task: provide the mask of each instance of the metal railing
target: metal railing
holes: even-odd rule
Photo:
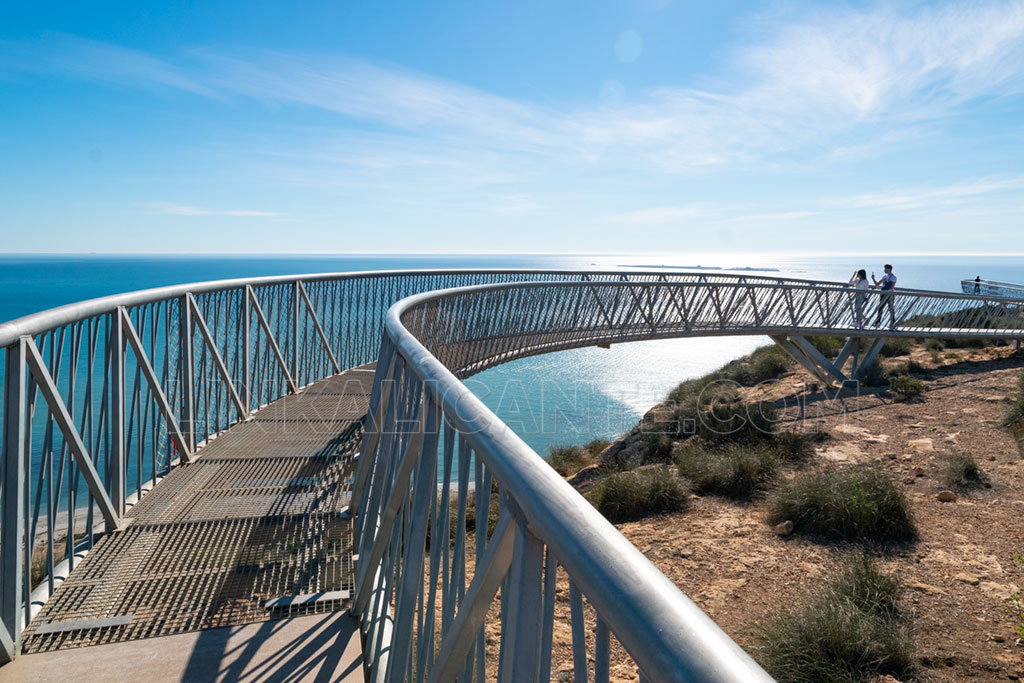
[[[557,664],[573,664],[575,681],[590,681],[589,660],[594,659],[594,681],[608,681],[614,636],[635,663],[641,680],[768,681],[768,676],[531,449],[479,401],[460,380],[486,368],[524,356],[596,344],[695,335],[794,333],[864,335],[848,289],[799,284],[562,282],[501,284],[421,294],[399,302],[389,311],[353,496],[359,556],[354,608],[365,634],[367,668],[375,681],[548,680],[552,670],[554,623],[568,624],[572,653]],[[884,295],[882,313],[892,310],[899,327],[884,334],[1022,336],[1021,308],[956,295],[901,291]]]
[[[195,457],[200,446],[266,404],[321,379],[377,359],[382,337],[386,347],[397,339],[397,322],[383,315],[397,301],[421,292],[513,281],[549,283],[547,290],[517,285],[431,296],[404,322],[458,378],[514,358],[574,346],[673,336],[799,332],[844,335],[868,334],[853,326],[851,288],[840,284],[747,275],[688,273],[464,270],[351,273],[232,280],[153,289],[72,304],[0,325],[0,362],[4,366],[0,444],[0,662],[15,655],[26,623],[101,534],[119,526],[126,510],[176,466]],[[899,327],[885,335],[1021,336],[1020,302],[900,290],[891,299]],[[508,488],[512,472],[481,460],[480,483],[497,476]],[[401,370],[409,385],[393,393],[415,403],[416,372]],[[451,453],[463,452],[456,441],[468,438],[468,423],[453,422]],[[629,603],[651,599],[652,594],[635,587]],[[430,437],[395,436],[394,447],[407,447],[409,439]],[[379,534],[362,519],[364,541]],[[392,362],[403,367],[413,357],[396,353]],[[411,523],[394,527],[404,533],[423,530]],[[458,476],[468,478],[470,465],[458,463]],[[379,462],[386,472],[391,455],[384,454]],[[435,416],[447,404],[435,397]]]
[[[379,348],[385,311],[396,301],[419,292],[469,285],[513,281],[585,280],[748,282],[786,282],[781,278],[725,274],[524,270],[439,270],[319,274],[208,282],[144,290],[67,305],[0,324],[0,542],[0,664],[16,654],[24,626],[102,534],[119,525],[125,510],[179,464],[193,458],[202,444],[266,404],[337,372],[373,361]]]
[[[977,280],[965,279],[961,281],[962,291],[966,294],[1014,299],[1020,300],[1024,298],[1024,285],[991,280]]]

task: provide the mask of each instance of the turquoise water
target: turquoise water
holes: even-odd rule
[[[977,276],[990,279],[1024,283],[1024,257],[970,256],[840,257],[786,257],[755,255],[683,254],[620,256],[594,255],[260,256],[0,256],[0,321],[83,299],[156,286],[206,280],[267,275],[364,270],[423,268],[580,268],[613,269],[619,267],[660,266],[768,269],[764,274],[817,279],[847,279],[856,267],[880,274],[883,261],[893,261],[900,286],[959,292],[959,279]],[[641,415],[679,381],[705,373],[769,341],[762,337],[725,337],[623,344],[608,349],[586,348],[519,360],[477,375],[468,385],[537,452],[545,453],[552,444],[582,443],[593,438],[614,438],[633,425]]]

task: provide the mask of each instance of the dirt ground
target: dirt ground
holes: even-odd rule
[[[914,618],[919,681],[1024,680],[1024,644],[1018,643],[1009,609],[1009,594],[1024,583],[1024,568],[1012,559],[1024,552],[1024,461],[1012,437],[998,426],[1024,366],[1024,356],[1004,346],[980,350],[954,350],[938,355],[917,348],[912,357],[930,370],[925,395],[911,402],[897,402],[885,394],[863,391],[844,396],[843,403],[797,389],[806,377],[793,372],[769,387],[750,390],[748,398],[780,400],[792,428],[823,428],[829,435],[816,450],[818,462],[869,463],[886,471],[904,488],[912,504],[920,540],[888,547],[881,560],[882,569],[898,574],[904,582],[903,609]],[[822,544],[795,534],[781,538],[767,522],[763,503],[742,504],[710,496],[695,499],[689,511],[618,525],[620,531],[742,646],[752,645],[751,628],[756,621],[823,582],[834,571],[848,544]],[[975,457],[992,487],[958,492],[954,502],[939,502],[937,494],[948,487],[938,481],[943,457],[958,449]],[[806,399],[802,415],[798,398]]]

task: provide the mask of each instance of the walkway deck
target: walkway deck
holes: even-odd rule
[[[232,427],[199,450],[196,461],[176,468],[126,513],[131,522],[125,529],[106,535],[59,588],[24,632],[23,653],[34,653],[133,640],[340,610],[347,606],[353,580],[351,523],[343,513],[349,502],[354,460],[362,431],[360,419],[366,413],[374,372],[370,365],[327,379],[264,407],[247,422]]]

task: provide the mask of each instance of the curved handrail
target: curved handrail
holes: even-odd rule
[[[651,278],[693,278],[697,279],[806,284],[821,286],[842,287],[843,283],[771,276],[678,270],[653,271],[641,269],[594,270],[544,269],[499,269],[467,268],[463,269],[423,269],[339,272],[226,279],[165,286],[105,296],[68,304],[0,323],[0,347],[9,346],[25,335],[39,335],[58,327],[99,315],[111,313],[120,307],[132,307],[174,299],[187,294],[196,295],[242,288],[295,283],[300,280],[305,283],[391,277],[470,276],[503,276],[544,277],[553,279],[586,275],[598,279],[627,276],[645,276]]]
[[[402,324],[403,315],[418,306],[482,290],[508,290],[502,287],[471,287],[412,296],[396,304],[388,311],[386,325],[388,340],[439,408],[443,417],[487,467],[514,505],[517,523],[546,546],[550,557],[556,558],[650,681],[771,681],[764,671],[634,546],[494,414]],[[366,533],[360,557],[370,557],[373,542],[381,537]],[[362,510],[368,529],[379,511]],[[364,451],[361,458],[380,457]],[[397,622],[408,615],[395,614]],[[368,641],[378,634],[367,632]]]
[[[464,319],[468,336],[437,350],[447,367],[478,353],[455,370],[463,376],[522,355],[581,345],[650,337],[659,324],[666,336],[796,331],[851,336],[879,335],[878,331],[859,331],[851,324],[853,291],[848,284],[744,274],[631,270],[592,271],[464,269],[460,270],[376,271],[237,279],[155,288],[71,304],[0,324],[0,358],[3,362],[2,469],[0,541],[4,582],[0,591],[0,617],[16,644],[32,601],[45,600],[54,587],[60,565],[73,570],[80,535],[86,548],[96,534],[117,526],[125,509],[179,462],[187,461],[203,442],[249,416],[256,409],[306,385],[376,358],[387,308],[409,295],[466,286],[484,286],[511,281],[549,283],[551,293],[569,286],[586,293],[618,291],[623,297],[589,295],[583,304],[592,316],[585,337],[570,334],[576,322],[554,316],[544,329],[532,329],[530,339],[498,335],[487,328],[487,297],[499,292],[540,294],[524,283],[479,290],[479,308]],[[1020,337],[1020,301],[901,289],[890,295],[902,327],[885,335]],[[40,528],[45,544],[45,579],[31,592],[30,557],[20,539],[37,539]],[[440,304],[461,294],[443,292],[434,298]],[[66,530],[64,542],[56,539],[62,525]],[[68,484],[81,478],[87,488]],[[672,309],[687,311],[675,318]]]
[[[375,360],[385,312],[392,303],[416,292],[505,281],[591,280],[741,282],[814,282],[758,275],[633,269],[586,271],[531,269],[434,269],[271,276],[175,285],[107,296],[54,308],[0,324],[0,362],[4,395],[0,417],[0,572],[0,619],[16,647],[26,621],[100,534],[118,525],[123,512],[180,462],[187,462],[202,444],[270,402],[338,372]],[[23,538],[41,541],[45,561],[43,578],[37,584]],[[12,653],[0,637],[0,662]],[[819,282],[821,288],[841,286]]]
[[[445,440],[474,455],[480,468],[501,485],[502,516],[525,550],[531,541],[548,552],[545,563],[537,550],[529,567],[509,558],[495,570],[513,582],[548,571],[555,559],[649,680],[768,680],[755,663],[468,389],[460,380],[487,368],[524,356],[596,344],[714,334],[816,334],[878,337],[880,331],[860,328],[854,290],[789,283],[716,283],[522,282],[472,286],[416,294],[395,304],[387,313],[383,346],[353,500],[359,515],[358,535],[360,563],[355,602],[368,642],[379,643],[367,661],[375,680],[389,680],[408,665],[412,650],[432,649],[424,641],[413,645],[412,622],[435,618],[418,612],[428,602],[410,603],[388,578],[420,563],[428,522],[410,521],[434,514],[433,532],[448,535],[436,519],[449,513],[427,506],[438,481],[438,424],[454,432]],[[1024,302],[994,302],[966,295],[901,290],[880,295],[886,310],[892,302],[894,328],[881,331],[885,336],[998,336],[1018,338],[1024,334]],[[430,680],[447,680],[469,655],[474,666],[486,667],[486,655],[460,646],[479,625],[494,593],[483,590],[491,573],[485,573],[471,603],[458,605],[469,626],[449,619],[437,661],[421,658],[417,666],[430,668]],[[553,619],[554,600],[535,585],[513,587],[513,599],[545,602],[542,610],[502,611],[501,632],[514,631],[519,620]],[[501,650],[513,649],[512,659],[538,660],[533,640],[524,654],[517,636]],[[463,515],[466,480],[459,480],[459,516]],[[389,394],[388,383],[404,387],[400,401]],[[540,660],[549,655],[550,639],[539,644]],[[391,530],[411,527],[412,535],[394,537]],[[456,536],[456,548],[466,547],[465,534]]]

